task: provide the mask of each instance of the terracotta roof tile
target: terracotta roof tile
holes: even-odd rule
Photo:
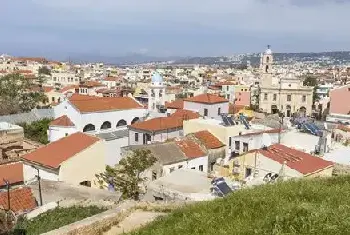
[[[183,109],[184,105],[184,100],[182,99],[178,99],[176,100],[175,100],[171,102],[167,102],[165,103],[165,107],[168,109]]]
[[[215,149],[220,148],[224,146],[225,146],[221,141],[208,131],[201,131],[194,133],[194,136],[203,143],[204,146],[209,149]]]
[[[181,140],[179,141],[175,141],[176,144],[181,150],[185,155],[188,158],[196,158],[205,156],[205,154],[197,143],[192,140]]]
[[[133,99],[128,97],[101,97],[82,95],[77,94],[73,94],[69,99],[70,103],[76,107],[80,112],[95,112],[108,111],[117,110],[138,109],[143,107],[137,102]]]
[[[220,103],[229,102],[228,100],[222,97],[217,96],[217,95],[206,93],[207,94],[203,94],[189,98],[185,99],[185,101],[195,102],[196,103],[213,104]]]
[[[102,80],[106,81],[118,81],[121,79],[118,77],[107,77]]]
[[[69,117],[65,115],[63,116],[62,116],[50,122],[50,126],[58,126],[69,127],[73,127],[75,126],[73,122],[68,118]]]
[[[64,87],[59,91],[62,93],[64,93],[71,90],[75,90],[79,88],[79,86],[77,85],[71,85]]]
[[[24,181],[23,170],[23,164],[18,162],[14,163],[11,163],[0,165],[0,187],[6,185],[6,183],[2,180],[4,179],[8,180],[10,184],[14,184],[19,183]]]
[[[30,70],[18,70],[14,72],[16,72],[17,73],[26,74],[30,74],[33,72]]]
[[[311,156],[313,155],[300,151],[296,150],[280,144],[274,144],[266,149],[262,149],[256,150],[261,154],[269,158],[282,164],[285,162],[287,166],[305,175],[316,172],[334,165],[334,163],[323,159],[319,157]]]
[[[58,168],[61,164],[61,163],[65,161],[99,141],[101,139],[82,133],[78,132],[58,140],[40,148],[21,157],[26,161],[34,162],[39,164],[45,166],[52,168]]]
[[[183,124],[183,119],[178,117],[158,117],[160,118],[155,118],[141,122],[137,122],[129,126],[132,128],[141,130],[154,132],[155,131],[160,131],[170,129],[178,128],[182,128]]]
[[[37,206],[35,199],[31,190],[28,186],[23,188],[19,188],[11,190],[10,191],[10,209],[16,213],[16,214],[20,214],[21,212],[25,212],[30,211],[36,208]],[[5,209],[9,208],[8,207],[8,196],[7,191],[3,191],[5,192],[0,192],[0,207],[2,207]]]
[[[183,119],[184,120],[196,119],[200,117],[199,113],[188,110],[181,109],[177,109],[171,116],[172,117],[179,117]]]

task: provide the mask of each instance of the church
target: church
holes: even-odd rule
[[[261,54],[260,69],[262,74],[261,79],[260,86],[259,109],[264,112],[269,113],[282,113],[286,117],[290,117],[294,114],[298,114],[300,116],[307,116],[311,115],[313,102],[313,87],[303,86],[303,80],[291,74],[281,77],[277,77],[273,72],[273,66],[274,60],[272,51],[269,45],[265,52]]]

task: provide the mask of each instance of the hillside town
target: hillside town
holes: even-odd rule
[[[231,193],[260,185],[295,179],[336,176],[350,173],[350,74],[350,64],[317,66],[296,61],[289,64],[275,64],[273,49],[269,46],[261,53],[259,66],[250,65],[239,67],[204,65],[153,64],[129,66],[116,66],[100,63],[80,64],[69,62],[53,61],[43,58],[15,57],[3,54],[0,58],[0,158],[0,210],[10,212],[14,219],[7,224],[12,228],[20,216],[35,218],[40,214],[64,204],[79,205],[85,202],[96,205],[118,205],[128,200],[144,203],[186,203],[212,200],[225,197]],[[19,92],[25,99],[17,100],[18,95],[12,94],[18,82],[29,85]],[[42,136],[32,130],[40,125]],[[27,100],[42,97],[32,104]],[[69,234],[62,231],[51,234]]]

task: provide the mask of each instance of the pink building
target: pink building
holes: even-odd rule
[[[346,86],[341,86],[343,87],[336,88],[330,91],[330,113],[333,114],[341,114],[346,115],[350,113],[350,85],[344,85]]]
[[[235,105],[244,106],[250,106],[251,96],[251,94],[249,90],[247,91],[239,91],[235,93]]]

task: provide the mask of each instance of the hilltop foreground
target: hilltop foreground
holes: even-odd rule
[[[292,181],[270,185],[261,186],[253,189],[241,190],[224,199],[201,203],[189,206],[183,209],[178,210],[166,216],[131,234],[138,235],[150,234],[155,235],[174,234],[189,235],[206,234],[210,235],[229,234],[269,234],[315,234],[319,235],[326,234],[349,234],[350,228],[350,176],[320,179]]]

